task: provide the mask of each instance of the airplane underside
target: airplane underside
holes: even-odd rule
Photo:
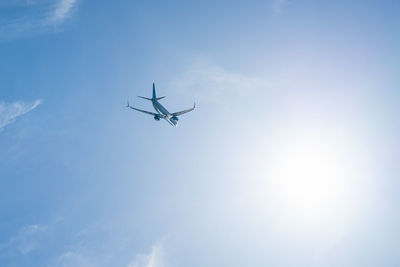
[[[129,101],[126,106],[137,111],[148,114],[153,116],[156,121],[158,121],[162,118],[166,120],[167,122],[173,126],[177,126],[178,120],[178,116],[189,112],[195,109],[195,104],[192,108],[177,112],[173,113],[169,113],[168,110],[163,107],[158,101],[159,100],[164,98],[166,96],[160,97],[156,97],[155,86],[154,82],[153,85],[153,91],[152,98],[150,98],[139,96],[140,98],[145,99],[151,101],[154,108],[157,112],[157,113],[152,112],[136,108],[129,105]]]

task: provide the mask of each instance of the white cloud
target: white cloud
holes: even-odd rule
[[[29,225],[22,227],[16,235],[10,238],[8,242],[0,245],[0,256],[4,257],[16,253],[22,255],[27,255],[32,251],[39,247],[39,243],[38,239],[40,239],[39,235],[47,230],[47,226],[34,224],[33,225]]]
[[[55,23],[60,23],[66,19],[70,15],[71,11],[74,6],[76,2],[76,0],[61,0],[54,10],[53,11],[49,21]]]
[[[99,224],[94,224],[80,231],[73,236],[72,241],[61,254],[56,255],[48,266],[67,267],[80,267],[103,266],[108,266],[110,259],[110,254],[112,250],[110,248],[112,240],[108,239],[107,232],[112,230],[105,225]]]
[[[34,224],[35,225],[29,225],[22,228],[17,236],[12,239],[12,243],[16,243],[18,251],[22,254],[25,255],[29,253],[38,247],[38,243],[35,237],[42,232],[46,230],[46,226]]]
[[[280,17],[284,14],[285,10],[285,9],[290,2],[289,0],[274,0],[271,2],[271,6],[270,10],[272,19],[276,19]]]
[[[8,104],[3,102],[0,102],[0,131],[6,126],[9,124],[14,122],[18,117],[27,113],[31,111],[41,104],[43,102],[40,100],[36,100],[35,102],[31,103],[20,102],[16,102]]]
[[[223,99],[234,97],[248,97],[255,94],[256,92],[265,90],[271,87],[270,83],[265,79],[249,76],[241,73],[228,70],[208,60],[200,59],[171,80],[171,87],[183,91],[190,90],[194,91],[195,99],[202,101],[202,100],[214,102],[219,102]]]
[[[128,267],[165,267],[164,256],[164,251],[162,243],[158,243],[154,245],[153,246],[150,253],[146,254],[137,254],[133,260],[128,265]]]
[[[58,256],[54,264],[49,265],[51,266],[68,267],[84,267],[97,266],[101,266],[96,258],[92,256],[90,256],[86,254],[88,252],[78,251],[68,251]]]
[[[55,32],[60,31],[59,26],[69,18],[70,18],[73,10],[78,0],[59,0],[55,1],[47,0],[28,0],[24,1],[20,0],[5,0],[7,1],[0,3],[0,13],[4,13],[7,15],[0,17],[0,41],[17,39],[20,38],[27,37],[39,34]],[[3,10],[7,11],[11,10],[14,12],[1,12]]]
[[[67,267],[114,266],[143,267],[165,267],[163,241],[156,243],[148,254],[132,254],[132,247],[136,247],[137,243],[132,240],[133,236],[117,229],[113,223],[98,222],[83,229],[72,236],[71,240],[66,243],[62,252],[51,257],[47,266]]]

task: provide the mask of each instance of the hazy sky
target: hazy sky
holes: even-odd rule
[[[400,135],[400,1],[348,1],[283,0],[257,1],[176,1],[2,0],[0,6],[0,266],[117,266],[136,267],[209,266],[336,267],[400,266]],[[135,107],[153,111],[150,103],[135,96],[150,96],[153,81],[166,108],[172,112],[188,108],[196,101],[196,110],[181,117],[177,128],[144,114],[125,108],[126,99]]]

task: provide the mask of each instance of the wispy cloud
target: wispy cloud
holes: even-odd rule
[[[153,246],[150,253],[146,254],[137,254],[133,260],[128,265],[128,267],[165,267],[164,252],[164,251],[162,243],[161,241]]]
[[[69,17],[72,9],[76,3],[76,0],[61,0],[58,5],[57,5],[53,11],[51,17],[50,15],[49,21],[53,23],[60,23],[64,21],[65,19]]]
[[[40,239],[40,235],[47,230],[47,226],[43,225],[32,224],[22,227],[16,235],[11,237],[6,243],[0,245],[0,257],[5,257],[13,255],[16,253],[20,255],[27,255],[32,251],[39,247],[39,243],[38,239]]]
[[[55,1],[47,0],[31,0],[27,1],[17,0],[7,0],[0,4],[0,41],[16,39],[46,33],[56,32],[60,30],[59,26],[69,18],[70,18],[73,10],[78,0],[59,0]]]
[[[112,244],[108,244],[102,237],[97,241],[101,243],[93,243],[94,240],[83,240],[83,239],[71,247],[71,249],[61,254],[54,258],[50,266],[75,267],[102,266],[120,266],[124,264],[122,261],[126,256],[120,249],[124,242],[120,240],[108,240]],[[149,253],[137,254],[134,257],[126,266],[129,267],[166,267],[164,255],[164,251],[162,243],[158,243],[154,245]]]
[[[266,91],[271,87],[271,83],[267,79],[251,76],[224,68],[210,60],[206,59],[198,59],[190,66],[176,76],[172,78],[171,87],[183,91],[192,90],[195,96],[196,100],[212,102],[219,102],[223,99],[231,97],[247,97],[253,95],[259,91]]]
[[[31,111],[40,105],[43,102],[40,100],[36,100],[35,102],[31,103],[20,102],[8,103],[0,102],[0,131],[6,126],[9,124],[14,122],[18,117],[23,115]]]
[[[55,256],[49,266],[74,267],[101,266],[107,266],[110,261],[110,254],[112,250],[110,247],[112,240],[109,239],[106,233],[112,230],[105,225],[99,224],[94,224],[83,229],[74,235],[70,243],[63,252]]]
[[[285,10],[285,9],[290,2],[290,0],[272,0],[270,8],[271,17],[272,19],[276,19],[280,17],[284,14]]]
[[[49,266],[52,266],[73,267],[79,267],[98,266],[102,266],[96,261],[100,261],[95,257],[90,255],[91,256],[88,255],[86,251],[69,251],[64,253],[63,253],[57,257],[54,263]]]
[[[163,241],[156,243],[148,254],[132,254],[132,251],[137,251],[137,244],[133,239],[132,233],[118,230],[113,223],[99,222],[85,228],[73,235],[71,239],[64,246],[64,250],[60,253],[52,256],[49,266],[65,267],[112,266],[145,267],[165,267],[164,252]]]

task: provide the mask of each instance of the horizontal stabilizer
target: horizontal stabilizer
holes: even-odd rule
[[[157,99],[157,101],[162,99],[166,97],[164,96],[160,97],[155,98],[156,101]]]
[[[150,98],[145,97],[141,96],[137,96],[140,98],[152,101],[152,99]]]

